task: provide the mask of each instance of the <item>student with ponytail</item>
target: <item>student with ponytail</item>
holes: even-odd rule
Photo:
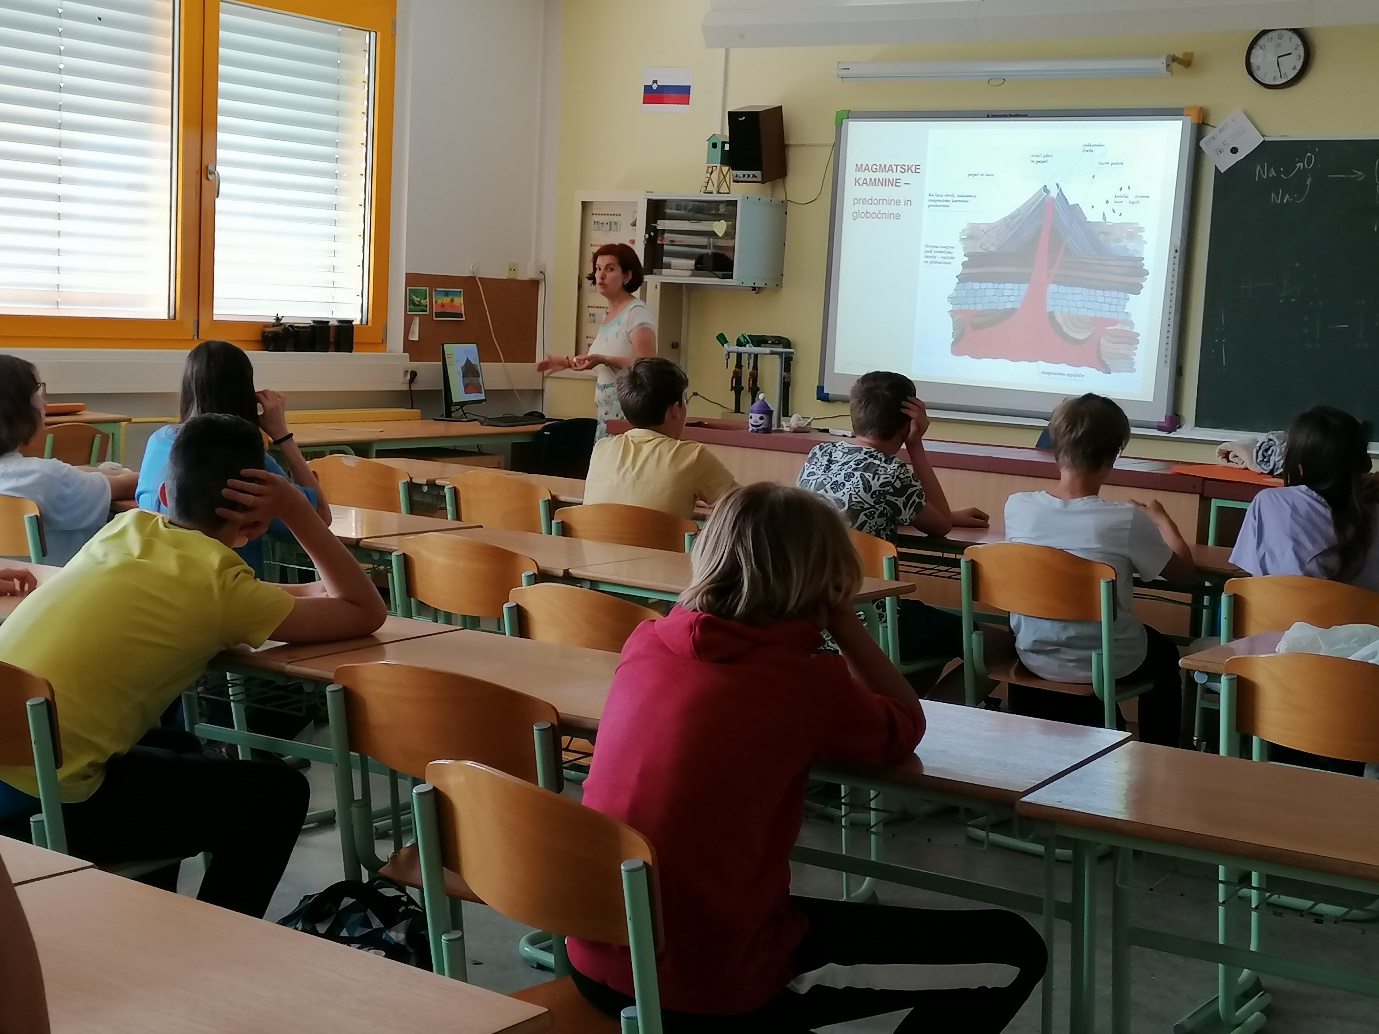
[[[1379,487],[1371,477],[1367,429],[1357,418],[1330,406],[1317,406],[1295,417],[1287,433],[1283,472],[1285,487],[1264,489],[1250,504],[1230,560],[1253,575],[1301,575],[1338,581],[1379,592]]]

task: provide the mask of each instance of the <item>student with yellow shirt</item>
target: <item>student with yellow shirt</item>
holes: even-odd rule
[[[591,457],[584,496],[584,503],[621,503],[649,508],[688,518],[692,516],[697,499],[712,504],[736,486],[733,476],[702,444],[680,440],[686,423],[688,378],[681,368],[663,357],[642,357],[619,373],[617,381],[618,398],[625,417],[633,426],[628,432],[597,441]]]
[[[0,661],[40,675],[53,685],[62,753],[59,781],[70,853],[97,863],[211,855],[198,897],[257,917],[263,915],[289,858],[307,808],[309,791],[305,777],[279,762],[212,759],[202,755],[195,737],[181,730],[154,728],[160,716],[218,652],[241,643],[324,641],[366,635],[383,623],[387,610],[368,577],[289,481],[263,471],[264,453],[259,428],[238,417],[209,413],[184,422],[170,453],[167,480],[159,490],[170,516],[135,510],[121,515],[96,534],[60,574],[32,591],[0,628]],[[232,550],[260,533],[274,517],[282,519],[322,575],[317,583],[279,586],[261,582]],[[36,807],[33,768],[0,766],[0,832],[22,833]],[[175,868],[157,873],[159,885],[175,884]]]

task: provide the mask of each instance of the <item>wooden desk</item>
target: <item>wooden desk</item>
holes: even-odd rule
[[[615,562],[590,564],[573,567],[569,572],[569,577],[590,581],[597,588],[613,591],[630,589],[674,600],[691,582],[691,563],[689,555],[656,550],[652,556]],[[911,582],[866,578],[854,602],[862,602],[913,593],[916,586]]]
[[[360,546],[367,539],[402,536],[441,531],[451,531],[476,527],[475,524],[417,515],[402,514],[331,504],[332,517],[331,530],[340,541],[350,546]]]
[[[419,620],[390,615],[379,629],[370,636],[330,642],[288,644],[270,640],[257,649],[242,645],[223,652],[212,663],[216,665],[238,669],[243,668],[281,673],[287,673],[291,665],[309,658],[373,647],[384,644],[426,637],[452,631],[450,626]]]
[[[8,873],[12,884],[16,886],[81,870],[92,868],[92,864],[79,858],[35,846],[26,842],[6,837],[0,837],[0,856]]]
[[[501,473],[531,481],[551,492],[553,502],[560,505],[582,505],[585,491],[585,481],[581,479],[537,474],[519,471],[503,470]]]
[[[1130,742],[1126,732],[1074,725],[937,701],[923,702],[928,728],[912,759],[897,768],[831,769],[828,779],[851,785],[881,785],[941,793],[1010,805],[1028,793]]]
[[[1180,665],[1183,669],[1194,672],[1219,675],[1224,674],[1226,661],[1239,656],[1265,655],[1275,653],[1283,631],[1271,631],[1237,639],[1227,644],[1220,644],[1182,658]]]
[[[431,447],[448,447],[457,448],[500,445],[533,440],[540,432],[542,424],[501,427],[486,426],[476,421],[398,420],[363,423],[338,422],[315,424],[294,424],[291,428],[297,443],[302,449],[323,450],[334,447],[373,458],[380,449],[395,451]]]
[[[330,681],[338,667],[348,664],[393,661],[464,674],[498,684],[550,702],[560,712],[562,724],[582,730],[596,730],[619,658],[619,654],[473,631],[457,630],[437,625],[442,634],[393,642],[369,648],[312,657],[287,666],[290,674],[318,681]]]
[[[85,410],[79,413],[56,416],[45,416],[44,425],[49,426],[72,423],[93,425],[98,429],[111,435],[110,457],[119,462],[124,461],[124,428],[132,418],[124,415]]]
[[[423,485],[438,484],[448,484],[449,480],[476,469],[496,469],[483,465],[453,461],[442,461],[404,456],[375,456],[376,461],[389,465],[405,472],[412,482]],[[501,457],[476,456],[475,458],[490,459],[495,463],[500,461]]]
[[[49,565],[35,564],[26,561],[12,560],[0,560],[0,568],[15,568],[26,569],[34,573],[37,581],[40,585],[62,573],[63,568]],[[17,596],[0,596],[0,623],[6,618],[17,608],[24,598]]]
[[[1379,826],[1357,818],[1379,811],[1379,782],[1342,775],[1132,742],[1034,792],[1016,805],[1017,814],[1051,825],[1056,832],[1076,840],[1072,899],[1074,908],[1072,1031],[1099,1030],[1094,1014],[1094,906],[1083,910],[1079,902],[1095,902],[1098,867],[1088,862],[1095,845],[1110,845],[1116,852],[1112,890],[1112,1032],[1129,1034],[1132,1013],[1130,952],[1135,946],[1379,996],[1379,977],[1270,954],[1236,938],[1244,926],[1231,918],[1249,907],[1233,892],[1224,895],[1219,906],[1222,938],[1206,940],[1134,925],[1133,865],[1136,851],[1223,866],[1225,880],[1233,880],[1244,870],[1281,875],[1373,894],[1379,889]],[[1226,971],[1226,986],[1235,987],[1235,970]]]
[[[457,1034],[526,1034],[551,1028],[546,1010],[468,984],[381,959],[361,951],[96,871],[86,871],[24,884],[17,891],[37,944],[54,1034],[366,1034],[395,1029],[402,1014],[409,1028]]]

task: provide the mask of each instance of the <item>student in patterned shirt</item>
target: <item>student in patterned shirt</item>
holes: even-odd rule
[[[945,535],[953,526],[987,527],[988,515],[973,507],[952,511],[924,451],[923,437],[930,423],[923,403],[916,396],[913,382],[901,374],[877,371],[858,377],[849,395],[853,439],[820,444],[810,452],[798,479],[798,485],[827,497],[857,530],[893,542],[899,527],[909,525],[928,535]],[[961,656],[961,618],[915,600],[900,600],[900,632],[902,660],[944,654]],[[911,464],[904,463],[897,454],[905,447]]]

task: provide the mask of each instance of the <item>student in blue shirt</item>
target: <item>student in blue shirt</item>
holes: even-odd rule
[[[255,391],[252,362],[244,351],[225,340],[207,340],[192,348],[185,363],[180,398],[180,422],[208,412],[238,416],[258,426],[286,461],[287,471],[269,455],[264,466],[270,472],[290,479],[307,498],[323,521],[329,526],[332,513],[318,481],[306,462],[286,425],[284,396],[272,390]],[[150,437],[143,456],[135,496],[139,508],[161,513],[166,511],[158,496],[159,485],[165,480],[168,458],[179,424],[161,428]],[[260,537],[235,550],[261,579],[263,572],[263,545]],[[286,534],[286,529],[276,522],[269,530],[277,534]]]

